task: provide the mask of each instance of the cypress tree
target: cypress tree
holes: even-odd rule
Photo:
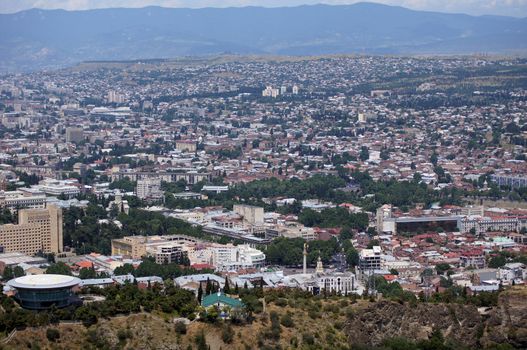
[[[201,304],[203,293],[203,291],[201,283],[200,284],[198,290],[197,298],[198,302],[199,303]]]
[[[228,278],[227,276],[225,277],[224,292],[226,294],[230,294],[231,290],[230,292],[230,287]]]

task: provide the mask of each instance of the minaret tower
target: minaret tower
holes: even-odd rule
[[[303,256],[303,274],[307,274],[307,247],[308,247],[307,243],[304,243]]]
[[[323,265],[320,255],[319,256],[317,262],[316,269],[316,273],[319,274],[323,273],[324,271]]]

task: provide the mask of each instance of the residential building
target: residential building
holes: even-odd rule
[[[141,199],[154,198],[161,198],[163,194],[161,190],[161,180],[158,178],[150,178],[146,179],[142,179],[137,181],[136,192],[137,197]]]
[[[157,247],[155,255],[155,260],[157,264],[165,264],[176,263],[181,264],[184,260],[188,259],[188,254],[184,249],[183,245],[179,244],[169,244],[169,245]]]
[[[362,249],[359,254],[359,269],[363,272],[376,270],[381,268],[382,259],[381,248],[380,246],[373,246],[372,249]]]

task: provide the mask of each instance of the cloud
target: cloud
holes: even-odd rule
[[[356,0],[0,0],[0,13],[10,13],[32,8],[78,10],[114,7],[141,7],[153,5],[167,7],[189,7],[193,8],[210,7],[255,6],[262,6],[273,7],[323,3],[336,5],[341,4],[348,4],[360,2]],[[466,13],[474,15],[481,15],[488,14],[527,17],[527,0],[371,0],[369,1],[392,5],[396,5],[418,10]]]

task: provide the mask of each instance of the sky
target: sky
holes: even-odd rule
[[[33,8],[52,9],[80,10],[115,7],[143,7],[153,5],[167,7],[184,7],[191,8],[214,7],[249,6],[265,6],[269,7],[306,5],[322,3],[335,5],[340,4],[352,4],[360,1],[352,0],[0,0],[0,13],[11,13]],[[527,0],[369,0],[373,2],[401,6],[417,10],[423,10],[456,13],[465,13],[473,15],[500,15],[520,17],[527,17]]]

